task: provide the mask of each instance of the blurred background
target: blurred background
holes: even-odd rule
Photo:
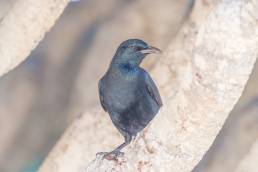
[[[166,48],[167,43],[171,42],[182,24],[189,9],[190,0],[163,0],[150,2],[149,0],[81,0],[77,2],[71,2],[55,25],[44,39],[24,62],[12,71],[0,78],[0,172],[35,172],[48,153],[74,118],[78,116],[83,112],[99,103],[97,88],[98,81],[105,71],[118,45],[123,41],[130,38],[140,38],[162,49]],[[194,171],[230,171],[248,151],[251,145],[258,135],[258,63],[242,97],[233,111],[211,149]],[[4,17],[10,8],[15,4],[15,0],[0,0],[0,20]],[[149,57],[143,64],[145,68],[151,69],[157,59]]]

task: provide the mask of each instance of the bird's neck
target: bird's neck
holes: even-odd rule
[[[132,72],[133,72],[139,68],[139,66],[133,64],[127,63],[123,63],[119,65],[119,69],[125,72],[131,73]]]
[[[128,78],[130,78],[136,75],[137,75],[138,72],[140,68],[138,65],[136,65],[128,63],[114,63],[116,64],[111,64],[110,69],[120,76]]]

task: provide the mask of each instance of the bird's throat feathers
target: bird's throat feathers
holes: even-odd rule
[[[132,75],[130,74],[135,74],[135,73],[138,69],[140,67],[133,65],[132,65],[129,63],[124,63],[126,64],[121,64],[120,63],[119,68],[122,73]]]
[[[117,75],[118,76],[122,76],[124,78],[133,78],[138,75],[137,74],[139,71],[140,67],[137,65],[133,65],[129,63],[116,63],[118,64],[114,64],[113,63],[112,68],[108,69],[111,70],[112,70],[113,76]]]

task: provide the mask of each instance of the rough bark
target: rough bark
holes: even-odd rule
[[[47,171],[55,172],[72,171],[76,172],[87,171],[159,171],[190,172],[208,149],[242,92],[251,72],[258,53],[258,13],[257,15],[258,5],[255,0],[226,0],[219,3],[204,1],[198,1],[189,22],[185,25],[175,41],[171,42],[160,61],[153,69],[152,74],[162,93],[164,106],[152,122],[133,142],[126,150],[124,156],[115,161],[109,160],[102,160],[100,156],[90,162],[96,152],[103,151],[105,146],[115,142],[118,138],[112,136],[113,128],[107,116],[100,107],[86,113],[76,120],[61,139],[44,163],[39,171]]]
[[[0,76],[12,69],[22,62],[30,53],[44,36],[47,31],[53,26],[55,21],[59,17],[66,6],[69,0],[17,0],[12,6],[6,14],[0,21],[0,59]]]

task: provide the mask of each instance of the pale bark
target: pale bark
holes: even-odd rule
[[[71,171],[75,172],[88,171],[160,171],[189,172],[200,160],[211,144],[242,92],[251,72],[258,53],[258,13],[257,15],[258,5],[255,0],[226,0],[218,4],[205,1],[198,1],[189,22],[185,25],[175,41],[171,43],[152,72],[154,79],[158,85],[162,94],[164,106],[152,122],[125,151],[125,156],[120,158],[116,161],[102,160],[100,156],[90,162],[98,151],[103,151],[105,146],[115,144],[119,137],[113,133],[114,129],[109,119],[100,107],[86,113],[74,122],[50,154],[41,168],[40,172],[58,172]]]
[[[12,6],[0,22],[0,76],[12,69],[22,62],[30,53],[44,36],[47,31],[53,26],[56,20],[61,14],[66,6],[69,0],[17,0]]]

